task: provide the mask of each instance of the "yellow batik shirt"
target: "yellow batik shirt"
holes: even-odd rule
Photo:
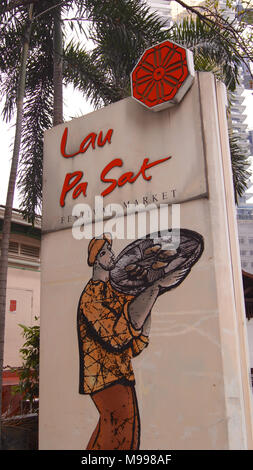
[[[90,280],[81,295],[78,308],[78,317],[77,321],[80,359],[80,374],[79,393],[84,394],[90,394],[103,389],[116,382],[126,384],[135,383],[134,375],[131,362],[131,358],[137,356],[148,344],[149,340],[147,336],[142,335],[141,330],[136,330],[131,324],[128,314],[128,306],[134,296],[122,294],[114,290],[109,282],[97,281]]]

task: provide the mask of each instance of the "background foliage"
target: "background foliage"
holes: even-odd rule
[[[32,407],[35,398],[39,398],[39,362],[40,340],[40,327],[36,325],[30,327],[20,324],[19,326],[23,329],[22,333],[25,340],[24,344],[20,350],[21,357],[23,362],[22,363],[21,369],[15,369],[19,376],[19,384],[13,387],[13,393],[20,393],[23,397],[24,400],[29,400]],[[39,319],[35,316],[36,320]]]

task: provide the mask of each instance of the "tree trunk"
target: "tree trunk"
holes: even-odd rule
[[[55,12],[54,17],[54,75],[53,79],[54,83],[54,107],[53,124],[54,126],[63,123],[63,97],[62,82],[63,74],[62,70],[63,64],[62,58],[63,52],[62,40],[61,17],[61,7],[58,7]]]
[[[32,4],[37,3],[40,1],[38,0],[12,0],[6,8],[5,12],[6,11],[7,12],[14,9],[28,5]]]
[[[24,95],[25,91],[26,71],[26,66],[28,54],[31,31],[33,12],[33,4],[29,8],[29,19],[24,36],[21,59],[19,80],[17,94],[17,111],[15,136],[12,161],[8,188],[4,218],[2,238],[1,249],[0,278],[0,414],[0,449],[2,444],[1,439],[2,391],[3,362],[4,356],[5,315],[6,307],[6,291],[7,283],[8,261],[8,254],[11,226],[12,210],[17,172],[20,149],[22,128],[23,108]]]

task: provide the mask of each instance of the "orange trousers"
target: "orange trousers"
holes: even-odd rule
[[[140,441],[140,421],[136,394],[134,386],[127,385],[115,384],[103,390],[92,394],[91,397],[100,415],[99,421],[91,437],[86,450],[138,450]]]

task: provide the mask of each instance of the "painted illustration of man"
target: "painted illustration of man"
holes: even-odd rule
[[[78,333],[80,357],[80,375],[79,394],[89,394],[99,413],[99,421],[89,441],[87,450],[134,450],[139,449],[140,441],[140,420],[135,389],[135,380],[131,360],[138,355],[148,346],[151,315],[152,308],[158,296],[160,286],[167,286],[174,282],[179,273],[169,273],[162,279],[155,282],[136,297],[120,293],[113,289],[109,280],[109,274],[115,264],[115,258],[112,248],[112,241],[109,235],[105,234],[100,238],[93,238],[90,242],[88,248],[88,265],[93,268],[93,275],[81,294],[78,309]]]

